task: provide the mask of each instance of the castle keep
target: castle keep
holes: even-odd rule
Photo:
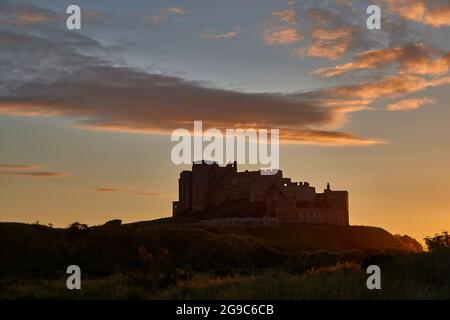
[[[268,217],[275,218],[282,223],[314,223],[344,225],[349,225],[348,192],[331,190],[330,185],[321,193],[317,193],[315,188],[310,186],[308,182],[292,182],[290,178],[284,178],[281,169],[275,175],[261,175],[259,171],[251,171],[237,172],[237,162],[222,167],[215,163],[193,163],[192,171],[182,171],[179,180],[179,201],[173,202],[173,217],[185,216],[206,219],[233,218],[249,218]]]

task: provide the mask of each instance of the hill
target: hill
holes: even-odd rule
[[[297,225],[283,226],[275,228],[255,228],[243,230],[242,232],[255,236],[287,249],[312,251],[321,249],[335,251],[341,251],[355,249],[365,250],[372,249],[380,251],[384,251],[390,249],[409,250],[405,245],[391,234],[383,229],[377,227],[359,226],[314,225],[304,225]],[[234,231],[239,233],[239,230]]]
[[[208,227],[195,224],[195,220],[183,219],[162,218],[154,220],[138,222],[130,224],[145,228],[158,226],[162,227],[177,226],[184,228],[198,228],[208,230],[217,230],[215,232],[245,235],[259,238],[278,247],[289,250],[303,250],[307,251],[322,250],[342,251],[356,249],[363,250],[374,249],[372,250],[385,251],[390,249],[401,250],[411,250],[404,243],[382,228],[367,226],[351,226],[308,224],[300,224],[284,225],[277,227]]]
[[[199,272],[228,273],[237,270],[244,273],[249,270],[271,268],[294,268],[302,270],[326,261],[330,264],[363,256],[365,251],[382,252],[391,249],[409,251],[405,245],[383,229],[371,227],[316,225],[298,225],[263,228],[223,228],[207,226],[171,219],[159,219],[159,220],[122,224],[118,221],[88,228],[82,225],[77,225],[64,229],[17,223],[0,223],[0,275],[24,275],[48,277],[62,276],[68,264],[82,265],[84,273],[91,276],[102,276],[146,268],[150,258],[152,267]]]

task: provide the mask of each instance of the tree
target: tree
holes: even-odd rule
[[[405,235],[395,234],[394,236],[401,241],[406,245],[412,250],[415,252],[422,252],[423,250],[423,246],[415,239],[407,235]]]
[[[429,251],[434,251],[446,248],[450,248],[450,236],[448,232],[449,231],[444,231],[440,234],[436,233],[435,235],[431,237],[431,236],[427,237],[424,239],[426,244]]]
[[[70,235],[77,236],[82,234],[89,229],[87,224],[83,224],[79,222],[74,222],[69,225],[67,229]]]

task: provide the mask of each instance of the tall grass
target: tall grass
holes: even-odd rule
[[[302,299],[335,299],[340,300],[357,299],[450,299],[450,250],[438,252],[395,256],[380,263],[382,290],[369,290],[366,286],[366,280],[368,276],[359,264],[346,263],[320,268],[313,268],[300,275],[275,270],[262,272],[251,275],[219,276],[204,274],[197,274],[186,280],[178,280],[176,284],[164,289],[157,288],[149,281],[136,281],[133,275],[118,274],[100,279],[82,280],[82,290],[68,290],[65,286],[65,279],[57,280],[30,280],[4,279],[0,281],[0,298],[5,299],[191,299]]]

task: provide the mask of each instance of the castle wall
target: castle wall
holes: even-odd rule
[[[349,225],[348,216],[348,211],[341,209],[312,208],[285,208],[281,207],[277,209],[277,215],[282,223],[299,223],[322,224],[345,225]]]
[[[221,167],[216,164],[197,163],[193,165],[192,171],[183,171],[180,176],[179,183],[179,201],[173,202],[173,216],[185,215],[194,216],[201,218],[239,218],[275,217],[284,223],[298,222],[303,223],[319,223],[349,225],[348,213],[348,191],[332,191],[329,186],[321,193],[316,193],[316,189],[305,182],[295,183],[289,178],[284,178],[280,169],[276,175],[261,175],[259,171],[253,171],[237,172],[236,163]]]

